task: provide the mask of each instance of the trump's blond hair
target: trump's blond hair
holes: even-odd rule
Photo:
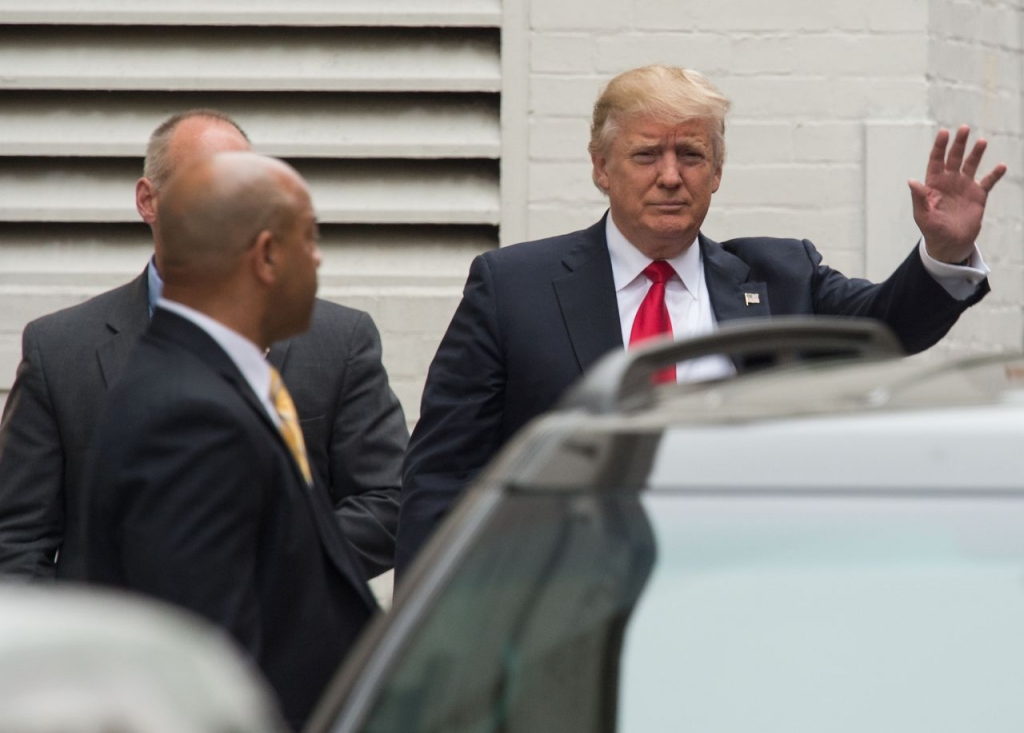
[[[589,150],[592,155],[606,155],[611,142],[625,119],[635,116],[648,116],[660,122],[679,124],[695,119],[708,119],[715,167],[721,167],[725,159],[725,118],[731,103],[705,76],[695,71],[667,65],[656,64],[630,70],[616,76],[605,87],[594,106]]]

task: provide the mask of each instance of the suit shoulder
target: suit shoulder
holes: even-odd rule
[[[317,297],[314,307],[310,330],[327,327],[336,328],[340,326],[353,325],[364,319],[372,319],[367,312]]]
[[[809,245],[813,248],[808,241],[792,238],[760,237],[742,237],[723,241],[719,244],[724,250],[739,257],[745,261],[777,258],[781,255],[798,254],[805,256]]]
[[[596,247],[603,244],[603,221],[588,228],[561,235],[518,243],[487,252],[479,256],[490,265],[513,268],[523,266],[535,267],[561,262],[566,255],[581,248]]]
[[[138,295],[136,290],[138,283],[133,281],[95,296],[83,302],[37,318],[27,324],[25,328],[26,338],[38,338],[77,339],[89,334],[91,328],[105,326],[106,320],[111,313],[127,307],[132,307]]]
[[[331,359],[345,359],[359,344],[379,342],[379,332],[370,314],[364,311],[317,298],[309,329],[303,333],[295,335],[290,341],[288,363],[294,368],[295,359],[303,360],[307,357],[326,358],[329,353]]]
[[[221,402],[235,402],[233,395],[238,391],[225,387],[228,383],[220,373],[197,353],[183,346],[147,333],[141,337],[120,379],[110,390],[110,401],[123,400],[128,406],[143,402],[161,405],[160,413],[184,412],[211,409],[209,405]],[[129,410],[139,412],[142,420],[153,420],[152,416],[145,411]],[[229,399],[221,399],[225,395],[232,395]]]
[[[371,315],[365,311],[318,298],[316,301],[309,329],[293,338],[297,341],[331,341],[350,338],[353,334],[363,331],[377,332],[376,326]]]

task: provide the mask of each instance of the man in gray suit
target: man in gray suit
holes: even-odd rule
[[[135,343],[147,327],[162,285],[153,260],[134,281],[75,306],[31,322],[23,333],[22,360],[0,423],[0,575],[80,579],[84,572],[80,545],[82,472],[90,451],[96,418],[108,390],[117,380]],[[317,299],[309,332],[273,345],[267,359],[279,369],[296,403],[315,481],[328,489],[341,529],[356,550],[368,578],[391,568],[398,511],[401,461],[408,437],[403,413],[382,366],[380,336],[369,314]],[[154,131],[148,144],[144,174],[135,187],[139,215],[153,228],[158,216],[161,189],[184,162],[219,152],[251,149],[247,136],[233,120],[215,110],[194,110],[170,117]],[[160,238],[154,235],[155,250],[160,250]]]

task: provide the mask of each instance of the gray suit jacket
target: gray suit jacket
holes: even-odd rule
[[[81,578],[83,573],[80,543],[82,479],[96,422],[108,390],[119,377],[136,342],[148,325],[148,286],[145,272],[133,281],[78,305],[30,322],[23,334],[23,357],[0,424],[0,573],[19,576]],[[318,300],[309,332],[274,346],[268,358],[278,367],[296,403],[316,480],[328,487],[342,531],[356,549],[369,577],[391,567],[398,512],[401,461],[408,437],[402,408],[391,390],[381,360],[380,337],[367,313]]]

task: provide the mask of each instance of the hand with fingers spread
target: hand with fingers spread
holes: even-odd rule
[[[1007,171],[1006,165],[1001,163],[980,180],[974,180],[988,142],[979,138],[965,159],[965,154],[970,127],[963,124],[957,131],[947,155],[946,150],[951,133],[943,128],[938,131],[929,159],[924,183],[914,180],[909,181],[913,205],[914,219],[924,238],[928,253],[937,260],[953,264],[961,263],[972,256],[975,241],[980,231],[988,193]]]

